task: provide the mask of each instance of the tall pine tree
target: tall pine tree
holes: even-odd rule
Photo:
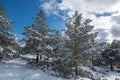
[[[43,10],[42,10],[37,14],[36,18],[32,18],[34,19],[34,25],[33,23],[31,27],[27,26],[26,25],[25,30],[26,32],[22,34],[25,35],[25,38],[24,38],[26,42],[26,44],[23,49],[23,52],[28,53],[34,54],[35,52],[36,56],[36,63],[38,63],[39,59],[39,55],[41,59],[42,57],[42,55],[46,55],[47,53],[45,49],[46,49],[46,46],[49,42],[49,33],[48,35],[49,31],[48,27],[46,23],[46,18],[45,18]]]
[[[82,18],[82,14],[78,14],[77,10],[74,15],[72,17],[68,17],[66,25],[66,29],[64,30],[65,36],[65,41],[66,47],[69,51],[69,52],[68,56],[72,56],[69,58],[73,60],[72,61],[73,67],[75,67],[75,74],[78,75],[78,66],[82,64],[83,66],[85,62],[85,65],[86,63],[85,61],[91,56],[89,56],[90,54],[90,49],[92,49],[92,45],[94,44],[94,40],[97,35],[97,33],[93,33],[91,32],[94,26],[91,26],[90,24],[91,20],[89,19],[83,20]]]
[[[9,51],[10,53],[10,49],[15,42],[15,38],[13,34],[12,35],[13,27],[12,29],[11,25],[13,22],[7,19],[5,10],[3,6],[1,4],[0,6],[0,46],[3,50],[1,51],[5,52],[3,54],[5,57]]]

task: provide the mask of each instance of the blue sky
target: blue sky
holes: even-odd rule
[[[4,6],[6,10],[7,16],[10,20],[14,20],[15,22],[12,26],[14,27],[15,31],[14,33],[18,36],[21,36],[21,33],[24,32],[24,26],[29,25],[31,25],[33,23],[33,19],[32,18],[36,16],[36,15],[41,9],[40,5],[45,1],[48,1],[46,0],[42,1],[42,0],[38,2],[37,0],[0,0],[0,3]],[[64,25],[64,20],[63,22],[62,18],[56,16],[51,14],[52,15],[49,15],[45,14],[45,15],[47,19],[48,26],[52,29],[58,29],[58,30],[62,29]]]

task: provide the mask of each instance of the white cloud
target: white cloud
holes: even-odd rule
[[[116,6],[116,4],[120,1],[118,0],[113,0],[115,1],[111,0],[63,0],[62,3],[59,4],[59,8],[62,10],[69,10],[73,11],[77,10],[84,13],[93,12],[102,13],[106,11],[108,12],[115,11],[117,10],[115,9],[116,7],[113,6],[115,6]],[[114,9],[113,8],[113,7],[115,8]]]
[[[120,15],[120,7],[119,3],[120,5],[120,0],[62,0],[62,2],[60,3],[56,1],[58,0],[49,0],[49,1],[42,4],[41,6],[46,12],[46,13],[50,14],[50,13],[54,14],[58,16],[62,15],[58,13],[60,12],[58,11],[67,11],[67,15],[71,15],[75,12],[73,11],[79,11],[81,13],[82,11],[83,15],[83,18],[89,18],[93,20],[92,23],[95,27],[94,30],[100,29],[100,28],[105,30],[106,34],[105,32],[106,36],[107,34],[106,39],[108,39],[107,41],[110,41],[108,42],[112,41],[112,39],[116,38],[112,35],[111,30],[112,28],[113,30],[113,25],[115,25],[118,23],[113,20],[117,20],[118,19],[114,19],[113,16],[117,16]],[[96,17],[95,14],[103,14],[99,17]],[[104,16],[104,12],[105,14],[106,12],[110,14],[111,15],[108,15]],[[100,34],[104,35],[103,33],[99,31]],[[105,40],[105,39],[101,39],[104,40]],[[104,38],[103,36],[102,38]],[[98,36],[99,38],[99,35]]]
[[[48,2],[44,2],[40,7],[42,7],[45,12],[49,15],[51,13],[52,13],[56,14],[57,12],[56,8],[57,9],[58,2],[55,0],[49,0]]]

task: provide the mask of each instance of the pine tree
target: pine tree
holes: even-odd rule
[[[91,26],[90,24],[91,20],[89,19],[83,20],[82,18],[82,14],[78,14],[77,10],[74,15],[72,17],[68,17],[68,21],[67,19],[68,22],[66,24],[66,29],[64,30],[65,36],[66,37],[65,40],[66,48],[68,48],[69,52],[68,56],[71,56],[73,67],[75,67],[75,74],[78,75],[78,68],[79,64],[87,64],[84,62],[88,59],[87,57],[89,56],[90,52],[90,50],[88,49],[92,48],[93,42],[94,44],[94,39],[97,35],[97,33],[93,33],[91,32],[94,26]]]
[[[109,46],[109,43],[105,42],[101,42],[103,43],[97,43],[93,46],[95,46],[93,53],[93,57],[92,62],[94,66],[100,66],[104,65],[104,66],[108,64],[104,61],[103,55],[102,57],[101,53]]]
[[[42,57],[42,55],[46,55],[47,54],[45,49],[47,44],[49,43],[49,35],[48,34],[49,30],[46,23],[46,18],[45,18],[43,10],[42,10],[37,14],[36,18],[32,18],[34,19],[34,25],[33,23],[31,27],[27,26],[26,25],[25,30],[26,32],[22,34],[26,36],[25,37],[26,44],[24,48],[23,47],[23,52],[28,53],[33,53],[31,54],[35,53],[36,55],[36,63],[38,63],[39,59],[39,54],[41,59]]]
[[[61,33],[57,30],[53,30],[52,33],[51,35],[50,33],[49,44],[51,46],[51,50],[52,52],[51,57],[54,59],[58,59],[58,57],[60,57],[62,49],[62,44],[63,46],[62,42],[62,38]]]
[[[6,52],[3,54],[4,56],[7,55],[7,54],[10,51],[10,49],[15,42],[15,38],[14,35],[12,34],[13,28],[11,27],[11,25],[13,22],[7,19],[5,10],[2,5],[0,5],[0,45],[4,49],[1,51]],[[5,54],[6,53],[6,54]]]
[[[50,53],[50,58],[52,59],[52,63],[51,66],[52,64],[51,68],[55,71],[57,71],[58,75],[63,77],[67,77],[66,78],[70,76],[72,72],[72,68],[71,70],[69,63],[68,65],[68,61],[67,58],[69,57],[66,57],[66,53],[68,53],[68,52],[65,46],[65,43],[63,35],[57,30],[53,30],[51,34],[50,35],[49,42],[50,40],[49,46],[50,44],[51,49],[49,53]]]
[[[115,65],[119,64],[120,60],[120,41],[118,40],[113,40],[111,44],[109,45],[111,46],[109,46],[101,53],[104,58],[105,58],[105,62],[110,65],[110,70],[113,70],[114,69],[113,65]]]

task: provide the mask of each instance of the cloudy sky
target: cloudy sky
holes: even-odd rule
[[[41,7],[45,10],[46,14],[50,15],[53,14],[60,17],[64,19],[64,17],[65,16],[61,15],[61,11],[64,12],[69,15],[72,15],[75,10],[76,12],[76,10],[80,12],[81,13],[83,13],[83,18],[89,18],[93,20],[91,24],[93,24],[95,26],[94,31],[98,31],[99,32],[97,40],[100,41],[106,41],[111,42],[111,40],[115,39],[119,39],[120,35],[120,0],[60,0],[62,1],[54,0],[48,0],[44,1],[44,0],[42,1],[40,0],[40,2],[44,2],[39,6]]]
[[[64,28],[65,16],[67,15],[71,16],[74,12],[74,11],[78,11],[78,12],[83,14],[83,18],[85,19],[88,18],[92,19],[92,23],[91,24],[95,26],[93,31],[95,31],[99,32],[97,39],[97,41],[105,41],[110,42],[114,39],[120,39],[119,36],[120,38],[120,0],[1,0],[0,3],[2,3],[6,8],[8,12],[7,13],[9,18],[16,21],[17,23],[14,24],[14,25],[16,29],[16,33],[21,34],[23,30],[23,26],[26,25],[30,25],[32,22],[32,17],[34,17],[39,10],[42,9],[45,11],[45,16],[46,14],[48,24],[50,27],[51,28],[60,29]],[[18,27],[16,27],[17,25]],[[19,27],[19,29],[17,28]],[[10,17],[11,16],[13,17]]]

